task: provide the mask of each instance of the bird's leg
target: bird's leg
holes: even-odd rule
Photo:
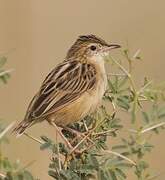
[[[83,122],[86,132],[90,131],[89,130],[83,118]]]
[[[85,129],[85,132],[79,132],[79,131],[74,129],[67,126],[61,126],[63,129],[72,133],[78,137],[84,136],[83,137],[87,134],[89,130],[87,126],[85,120],[84,122],[84,118],[82,121]]]
[[[80,145],[77,146],[76,144],[76,148],[71,145],[71,144],[63,134],[54,122],[50,122],[48,121],[54,128],[55,126],[55,128],[57,132],[65,142],[69,149],[70,149],[70,153],[68,154],[72,154],[74,152],[78,154],[82,153],[78,150],[77,151],[77,147]],[[85,140],[87,138],[86,135],[83,139]],[[83,142],[82,139],[80,144]]]
[[[91,138],[89,137],[90,133],[89,131],[87,132],[80,132],[76,130],[69,127],[63,126],[65,127],[62,127],[64,130],[69,131],[69,132],[74,134],[76,136],[72,139],[71,143],[72,147],[73,147],[70,152],[70,153],[74,153],[72,152],[79,154],[81,154],[88,149],[90,149],[88,148],[92,146],[90,145],[94,146],[92,145],[96,145],[95,144]],[[81,150],[78,150],[79,145],[81,144],[84,143],[85,147]],[[77,140],[77,143],[74,142]]]
[[[83,134],[82,133],[74,129],[70,128],[71,127],[62,126],[63,129],[70,132],[71,133],[72,133],[77,136],[79,137]]]
[[[89,133],[83,137],[84,138],[80,140],[82,141],[80,141],[74,146],[70,152],[70,154],[71,154],[76,151],[79,146],[84,142],[85,142],[86,139],[90,140],[94,145],[94,143],[89,137],[91,134],[91,132],[87,132]],[[87,149],[87,148],[86,147],[86,149]],[[83,151],[84,151],[84,150],[83,149]]]
[[[83,138],[85,136],[84,133],[82,133],[76,130],[69,127],[63,126],[63,128],[62,126],[63,130],[65,130],[73,134],[74,136],[72,140],[71,139],[71,144],[74,144],[75,141],[79,139],[77,138],[81,138],[82,137]]]
[[[69,149],[72,149],[73,148],[69,141],[67,139],[63,134],[61,131],[54,122],[50,122],[50,123],[56,130],[61,137],[65,142]]]
[[[76,130],[69,127],[62,127],[63,129],[72,133],[77,136],[73,138],[71,144],[75,142],[78,138],[84,138],[86,136],[87,132],[80,132]],[[93,143],[93,141],[88,137],[87,136],[87,140]],[[86,143],[86,145],[87,145],[87,144]]]

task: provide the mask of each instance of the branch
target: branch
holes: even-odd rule
[[[26,133],[24,133],[24,135],[38,143],[42,145],[43,143],[44,145],[44,142]]]
[[[165,122],[161,122],[161,123],[154,125],[141,131],[141,134],[145,133],[154,129],[162,126],[165,125]]]
[[[5,176],[4,174],[0,172],[0,177],[5,178],[6,178],[6,174]]]
[[[117,61],[111,56],[109,56],[114,63],[123,71],[128,78],[132,86],[133,91],[136,92],[136,89],[135,84],[132,78],[131,79],[131,74]]]
[[[127,161],[136,166],[136,163],[132,160],[121,154],[110,150],[106,150],[103,152],[107,153],[112,154],[121,158]]]
[[[7,126],[0,134],[0,139],[14,126],[15,122],[13,122]]]
[[[12,72],[13,70],[14,72],[14,69],[11,69],[4,71],[0,73],[0,77],[4,76],[4,75]]]

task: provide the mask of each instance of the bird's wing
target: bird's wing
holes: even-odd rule
[[[26,114],[25,119],[34,119],[38,118],[43,117],[60,109],[79,98],[83,93],[93,88],[96,82],[96,71],[94,66],[93,65],[84,63],[84,64],[77,61],[64,61],[64,62],[60,64],[49,74],[48,75],[42,84],[40,90],[32,100],[29,106]]]

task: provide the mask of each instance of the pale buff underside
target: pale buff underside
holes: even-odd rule
[[[96,92],[96,90],[94,90],[89,94],[90,93],[86,93],[79,98],[77,100],[70,104],[60,110],[56,112],[51,114],[47,117],[48,121],[52,121],[56,123],[59,126],[64,126],[68,124],[73,123],[83,118],[88,114],[92,113],[96,108],[99,102],[99,98]]]
[[[68,124],[73,123],[82,119],[87,115],[88,115],[95,111],[99,103],[100,103],[106,88],[106,86],[107,80],[105,71],[103,61],[101,58],[101,63],[95,61],[95,65],[97,72],[97,82],[94,88],[91,90],[87,92],[86,92],[82,95],[76,100],[68,105],[57,111],[47,116],[47,120],[50,122],[54,122],[59,126],[65,126]]]

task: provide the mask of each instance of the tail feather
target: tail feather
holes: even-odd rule
[[[20,122],[13,130],[12,132],[16,134],[17,137],[19,137],[24,133],[26,129],[32,125],[32,121],[27,121],[23,120],[25,121]]]

